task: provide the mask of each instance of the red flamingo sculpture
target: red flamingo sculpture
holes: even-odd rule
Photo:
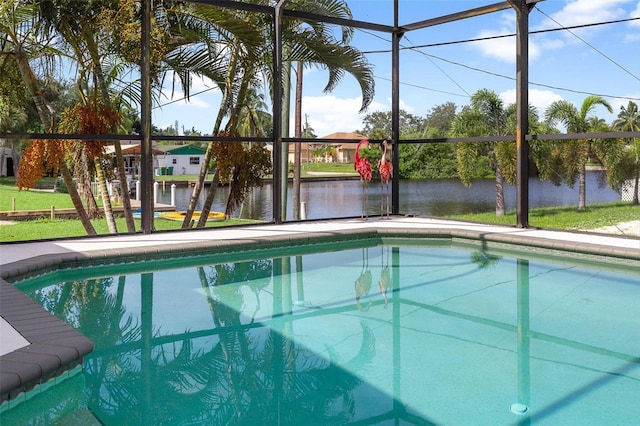
[[[368,192],[367,187],[372,178],[372,168],[370,163],[368,159],[360,157],[360,149],[363,145],[368,146],[370,142],[366,139],[362,139],[358,144],[356,148],[355,155],[355,161],[354,166],[355,170],[359,173],[363,191],[362,202],[361,218],[366,220],[366,206],[368,203]]]
[[[386,216],[389,217],[390,213],[390,199],[389,182],[393,174],[393,166],[391,162],[387,161],[387,155],[388,143],[385,139],[382,143],[383,153],[378,162],[378,168],[381,179],[381,217],[384,218],[385,212],[385,199],[386,201]]]

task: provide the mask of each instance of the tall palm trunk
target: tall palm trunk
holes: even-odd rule
[[[132,213],[130,198],[130,193],[124,163],[120,140],[114,140],[113,142],[116,159],[118,177],[120,184],[124,215],[128,232],[135,233],[135,224]],[[92,34],[88,34],[83,30],[83,37],[86,43],[89,54],[92,60],[92,68],[97,80],[103,102],[111,106],[111,101],[107,83],[103,72],[97,45]],[[103,194],[103,208],[110,232],[112,232],[111,229],[116,229],[116,225],[110,198],[107,193],[106,200]],[[104,185],[106,188],[106,179],[103,172],[102,176],[98,176],[100,186]],[[117,128],[114,128],[110,131],[117,134]],[[101,183],[100,179],[105,181]]]
[[[71,174],[64,161],[63,160],[59,166],[60,173],[67,187],[67,189],[75,209],[84,228],[88,235],[97,235],[97,234],[85,209],[82,203],[81,198],[78,192]]]
[[[85,199],[85,208],[90,219],[96,219],[100,217],[100,210],[93,194],[91,186],[91,179],[89,169],[89,160],[83,147],[80,145],[76,151],[77,155],[74,161],[75,169],[73,175],[76,179],[76,185],[81,198]]]
[[[206,224],[213,200],[216,191],[218,187],[219,181],[219,174],[216,169],[209,187],[207,193],[201,213],[200,217],[197,224],[197,228],[204,228]]]
[[[301,152],[302,144],[298,142],[295,144],[294,151],[294,163],[293,186],[293,220],[301,220],[301,191]],[[302,99],[303,77],[303,72],[304,64],[298,60],[297,64],[296,77],[295,102],[295,138],[301,138],[302,134]]]
[[[632,196],[632,200],[631,204],[634,205],[638,205],[639,203],[639,196],[638,192],[639,192],[640,171],[636,171],[634,181],[634,188]]]
[[[504,178],[500,166],[496,166],[496,216],[504,216],[505,212],[504,193]]]
[[[580,166],[579,179],[579,191],[578,210],[584,210],[586,206],[586,166],[584,163]]]
[[[282,103],[282,124],[281,128],[282,138],[289,137],[290,109],[291,87],[291,62],[284,62],[282,69],[283,78]],[[280,182],[281,188],[281,216],[280,218],[283,222],[287,220],[288,181],[288,166],[289,144],[285,142],[282,142],[281,159],[282,169]]]
[[[109,208],[104,208],[105,217],[108,225],[109,232],[113,234],[117,233],[117,227],[115,221],[108,191],[106,181],[102,167],[100,158],[96,157],[94,160],[101,198],[104,206],[108,204]]]
[[[50,131],[53,127],[54,122],[53,109],[48,106],[46,101],[42,94],[36,77],[29,63],[28,57],[19,44],[16,44],[14,53],[24,82],[32,97],[42,124],[46,131]],[[62,161],[57,165],[64,180],[73,204],[84,228],[88,235],[96,235],[96,232],[90,220],[84,207],[70,172],[65,163]]]

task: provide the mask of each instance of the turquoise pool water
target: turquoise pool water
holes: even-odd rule
[[[315,252],[307,247],[300,256],[235,257],[231,255],[144,262],[65,271],[18,283],[25,293],[94,341],[96,350],[85,358],[82,371],[2,414],[2,424],[37,422],[176,425],[181,424],[289,424],[293,425],[358,424],[554,424],[636,424],[640,416],[640,314],[640,269],[540,256],[524,258],[519,252],[440,243],[418,245],[389,240],[385,245],[345,246]]]

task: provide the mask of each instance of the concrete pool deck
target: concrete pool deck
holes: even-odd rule
[[[47,312],[10,283],[17,278],[54,270],[63,265],[94,261],[112,263],[119,257],[129,258],[194,254],[205,248],[227,248],[242,245],[254,248],[281,246],[310,242],[312,237],[335,238],[354,233],[370,232],[385,235],[438,237],[520,245],[527,248],[554,249],[579,254],[609,256],[621,264],[627,262],[640,262],[640,238],[605,234],[529,229],[427,218],[399,216],[384,220],[373,216],[367,220],[351,219],[296,222],[278,225],[260,225],[160,233],[110,236],[9,244],[0,244],[0,365],[2,401],[10,399],[19,393],[45,381],[49,377],[81,363],[82,357],[92,350],[93,344],[83,336]]]

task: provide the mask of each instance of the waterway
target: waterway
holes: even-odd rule
[[[495,181],[490,179],[474,181],[470,187],[465,187],[458,179],[445,179],[441,180],[400,180],[400,214],[411,215],[442,216],[453,214],[488,212],[495,210]],[[359,180],[332,180],[304,181],[301,186],[301,201],[306,203],[307,219],[316,219],[360,216],[363,191]],[[531,179],[529,185],[529,207],[563,206],[578,205],[578,187],[558,186],[536,179]],[[242,207],[233,211],[233,217],[271,221],[273,192],[271,183],[258,188],[254,188],[247,197]],[[587,177],[587,204],[611,203],[620,200],[620,193],[601,183],[600,172],[588,172]],[[368,186],[366,192],[368,196],[367,215],[379,215],[381,210],[381,184],[373,180]],[[175,205],[178,210],[186,210],[192,191],[191,187],[179,186],[175,190]],[[224,211],[229,191],[228,187],[222,186],[217,189],[213,205],[213,211]],[[505,185],[505,202],[507,210],[515,210],[516,191],[514,186]],[[160,187],[157,202],[171,205],[171,193],[168,185],[164,190]],[[290,183],[288,194],[287,217],[292,218],[292,191]],[[201,209],[204,192],[197,205],[197,209]]]

